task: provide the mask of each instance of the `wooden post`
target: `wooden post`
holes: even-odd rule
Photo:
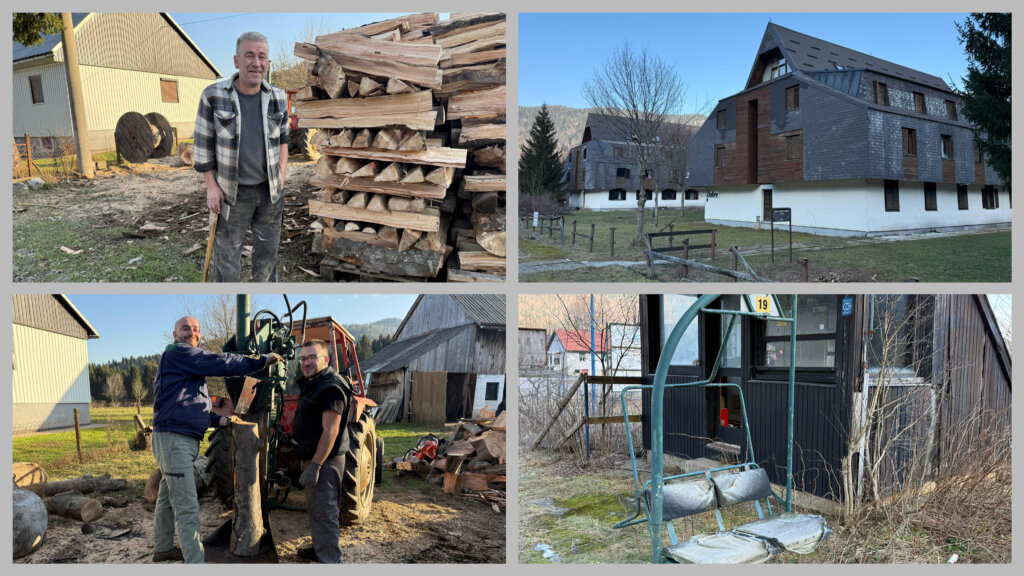
[[[235,477],[234,515],[229,548],[230,552],[239,556],[254,556],[258,554],[260,541],[264,532],[261,504],[259,469],[260,442],[257,423],[237,422],[232,425],[232,454],[234,463]]]
[[[716,229],[711,229],[711,259],[713,263],[716,256]]]
[[[689,238],[684,238],[683,242],[684,244],[684,259],[687,260],[689,259]],[[688,272],[689,266],[684,265],[684,278],[688,277]]]
[[[79,411],[76,407],[74,410],[74,422],[76,437],[76,443],[78,458],[80,463],[84,463],[82,451],[81,434],[79,414]]]
[[[560,242],[563,247],[565,245],[564,230],[565,218],[563,214],[560,219]]]
[[[26,149],[26,153],[28,165],[28,175],[31,179],[32,175],[32,170],[33,162],[32,153],[31,138],[29,134],[25,132]]]
[[[738,250],[738,246],[733,246],[733,250],[731,250],[732,255],[733,269],[734,271],[738,271],[738,256],[737,252]],[[734,276],[733,281],[738,283],[738,278]]]
[[[591,226],[590,242],[589,251],[591,253],[593,252],[593,248],[595,232],[595,223],[592,223]]]
[[[809,282],[808,258],[805,257],[798,260],[799,264],[802,268],[802,282]]]
[[[610,227],[610,256],[614,258],[615,236],[615,227]]]
[[[548,217],[549,238],[553,238],[553,222],[554,222],[556,218],[552,217]]]
[[[577,222],[574,218],[573,222],[572,239],[572,247],[575,248],[576,242],[576,230]]]
[[[673,247],[673,237],[669,235],[668,239],[669,247]],[[668,227],[670,233],[675,231],[674,230],[674,223],[670,223]]]

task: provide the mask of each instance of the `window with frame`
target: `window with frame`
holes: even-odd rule
[[[623,149],[620,147],[615,147],[614,150],[614,157],[618,158],[622,158],[624,153]]]
[[[661,200],[670,200],[674,201],[677,197],[677,193],[675,190],[668,189],[661,191]]]
[[[937,211],[936,182],[924,182],[923,188],[924,190],[924,202],[926,211]]]
[[[987,185],[982,187],[982,195],[983,209],[998,209],[999,206],[998,189],[991,185]]]
[[[486,382],[485,387],[485,401],[496,401],[500,398],[498,398],[500,386],[500,382]]]
[[[696,190],[686,190],[684,193],[684,200],[699,200],[699,192]]]
[[[160,78],[160,83],[161,101],[165,103],[179,103],[178,80]]]
[[[955,102],[951,100],[946,100],[945,102],[946,114],[948,119],[956,121],[958,120],[957,107]]]
[[[780,58],[771,62],[769,66],[769,79],[773,79],[789,73],[790,69],[788,63],[785,58]]]
[[[786,110],[788,111],[798,109],[800,105],[800,97],[799,84],[786,88]]]
[[[786,157],[787,160],[800,160],[802,157],[802,133],[798,133],[796,134],[787,136],[786,139],[787,150]]]
[[[967,210],[969,209],[967,185],[961,184],[957,184],[957,194],[958,210]]]
[[[898,180],[884,180],[884,189],[885,211],[890,212],[897,212],[900,210],[899,199],[899,184]]]
[[[913,92],[913,95],[915,111],[920,114],[926,114],[925,98],[923,93]]]
[[[874,81],[874,103],[878,105],[889,106],[889,96],[887,86],[885,83]]]
[[[941,153],[942,159],[953,159],[953,139],[951,135],[946,135],[944,133],[941,137]]]
[[[725,348],[722,357],[721,368],[740,368],[742,364],[742,317],[736,316],[732,332],[727,341],[725,341],[730,320],[734,316],[723,314],[719,316],[720,326],[720,332],[719,345],[725,344]],[[740,295],[732,294],[720,296],[720,309],[727,310],[741,310]]]
[[[871,309],[871,322],[866,361],[870,371],[892,373],[915,373],[925,362],[929,362],[930,344],[928,334],[933,314],[927,305],[928,298],[920,295],[867,295]]]
[[[983,163],[983,156],[981,150],[981,148],[976,141],[973,142],[974,156],[974,160],[975,164],[979,164]]]
[[[726,109],[719,109],[716,114],[716,126],[718,130],[724,130],[726,126]]]
[[[620,167],[616,169],[616,178],[629,178],[631,173],[630,168]]]
[[[622,201],[626,200],[626,191],[623,189],[613,189],[609,191],[609,201]]]
[[[697,300],[696,296],[666,294],[661,297],[662,308],[660,337],[661,341],[661,353],[665,353],[665,344],[674,326],[690,306]],[[696,319],[687,328],[674,351],[672,351],[671,366],[694,366],[699,364],[699,324]],[[653,365],[657,365],[656,359],[652,359]]]
[[[31,94],[32,104],[45,103],[44,97],[41,76],[41,75],[28,76],[29,85]]]
[[[798,302],[796,355],[796,367],[802,369],[826,369],[831,370],[835,368],[837,324],[839,307],[837,295],[798,295]],[[788,368],[790,359],[790,331],[791,323],[765,320],[763,358],[759,358],[759,366],[767,369],[778,368]],[[779,295],[779,302],[783,313],[788,316],[792,305],[792,295]]]
[[[653,191],[651,190],[645,190],[643,196],[645,200],[653,200]],[[637,195],[637,199],[641,198],[640,197],[640,193],[638,190]]]
[[[583,159],[586,159],[587,157],[587,150],[585,147],[583,150]]]
[[[726,159],[725,148],[724,146],[718,146],[715,148],[714,159],[716,168],[724,168]]]
[[[903,127],[902,132],[903,154],[912,156],[917,154],[916,137],[916,130],[914,129]]]

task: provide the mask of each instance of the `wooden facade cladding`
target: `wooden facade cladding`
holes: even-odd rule
[[[957,183],[955,171],[956,165],[954,159],[943,159],[941,162],[941,174],[943,183],[952,184]],[[984,183],[984,178],[983,178],[978,184]]]
[[[914,181],[918,180],[918,156],[905,154],[902,157],[902,180],[909,181]]]
[[[786,111],[785,90],[778,102],[772,102],[772,82],[758,88],[732,97],[727,105],[735,108],[735,141],[723,145],[725,157],[724,166],[714,165],[714,185],[763,184],[779,182],[799,182],[804,180],[803,130],[798,129],[772,133],[772,108],[777,105],[781,111]],[[801,137],[800,152],[794,156],[789,149],[788,137],[797,135]]]

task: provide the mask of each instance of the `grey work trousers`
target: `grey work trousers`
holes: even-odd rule
[[[277,282],[277,263],[283,217],[283,195],[275,202],[271,202],[268,182],[254,186],[239,185],[235,203],[219,216],[214,242],[213,281],[218,282],[239,282],[241,270],[241,254],[246,231],[251,225],[253,241],[252,270],[254,282]]]
[[[345,454],[326,459],[321,468],[317,483],[314,487],[305,489],[306,506],[311,528],[313,546],[318,562],[328,564],[342,564],[339,541],[340,535],[340,525],[339,516],[345,465]]]
[[[198,439],[171,432],[152,432],[153,453],[162,475],[154,512],[154,543],[156,552],[166,552],[174,548],[175,527],[185,563],[204,563],[205,553],[200,537],[199,504],[196,490],[193,463],[198,456],[200,443]]]

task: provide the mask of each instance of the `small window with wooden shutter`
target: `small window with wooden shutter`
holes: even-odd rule
[[[791,135],[786,137],[787,150],[786,159],[789,160],[800,160],[802,157],[802,133]]]
[[[902,129],[903,143],[903,151],[904,155],[916,155],[916,129],[904,128]]]
[[[921,114],[926,114],[925,99],[923,94],[918,92],[914,92],[913,95],[914,99],[915,111]]]
[[[887,85],[881,82],[875,81],[874,84],[874,103],[883,106],[889,106],[889,97],[887,87]]]
[[[28,78],[30,87],[32,102],[33,104],[44,103],[44,98],[41,79],[41,75],[33,75]]]
[[[160,78],[160,82],[161,98],[163,103],[179,103],[178,86],[178,81],[176,80]]]
[[[953,159],[953,140],[951,135],[941,135],[941,154],[943,159]]]
[[[969,210],[968,196],[967,185],[961,184],[957,184],[957,192],[958,210]]]
[[[897,180],[884,180],[884,189],[885,211],[890,212],[897,212],[900,210],[899,199],[899,184]]]
[[[714,159],[716,168],[721,168],[725,166],[725,146],[719,146],[715,148],[715,154]]]
[[[716,120],[716,126],[718,130],[723,130],[726,126],[726,111],[723,109],[717,111]]]
[[[945,102],[947,117],[951,120],[958,121],[958,116],[955,102],[950,100],[946,100]]]
[[[924,195],[925,211],[937,211],[936,182],[924,182]]]
[[[800,99],[799,84],[786,88],[786,111],[798,109],[800,105]]]

